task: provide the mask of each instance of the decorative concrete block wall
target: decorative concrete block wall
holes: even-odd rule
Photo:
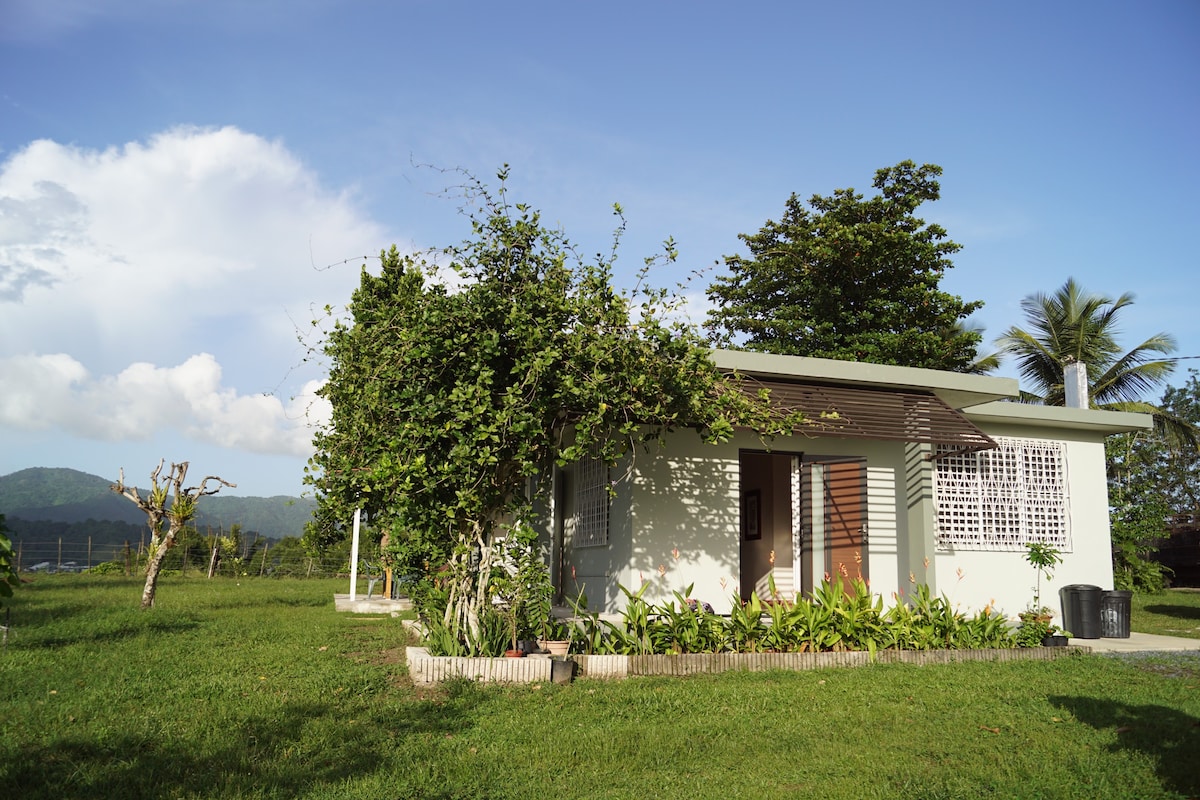
[[[635,676],[683,676],[741,670],[757,672],[772,670],[800,671],[827,668],[865,666],[872,663],[907,663],[920,665],[975,661],[1002,662],[1024,660],[1051,660],[1077,652],[1090,652],[1090,647],[1065,647],[1004,649],[909,651],[882,650],[873,657],[865,651],[810,653],[740,653],[625,656],[621,655],[571,655],[578,666],[577,674],[582,677],[617,679]],[[503,658],[431,657],[426,648],[408,647],[406,653],[410,676],[415,684],[433,684],[453,678],[464,678],[478,682],[531,683],[551,681],[551,659],[545,657]]]

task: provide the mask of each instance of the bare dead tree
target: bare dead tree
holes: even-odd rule
[[[158,575],[166,555],[195,513],[199,497],[216,494],[223,487],[236,488],[236,485],[216,476],[206,476],[199,485],[184,488],[189,462],[172,463],[166,476],[161,475],[165,460],[161,461],[151,474],[151,489],[145,497],[135,486],[126,485],[122,467],[117,483],[110,485],[111,490],[129,499],[147,515],[147,522],[151,535],[145,585],[140,606],[144,609],[154,606]],[[212,480],[220,484],[211,489],[207,486]]]

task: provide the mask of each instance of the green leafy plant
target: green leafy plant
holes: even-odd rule
[[[649,655],[657,652],[653,635],[652,607],[642,597],[650,583],[644,583],[636,592],[632,592],[621,584],[617,586],[625,596],[626,602],[619,622],[603,620],[607,641],[604,650],[615,654],[638,655]]]
[[[701,603],[688,600],[695,585],[690,585],[682,592],[673,592],[674,599],[654,607],[651,623],[651,636],[657,652],[676,653],[712,653],[722,650],[727,637],[723,618],[706,610]]]
[[[727,631],[728,648],[734,652],[758,652],[763,646],[763,641],[768,629],[763,622],[763,604],[756,594],[752,594],[747,601],[741,603],[740,598],[733,598]]]
[[[1028,542],[1026,546],[1025,560],[1035,568],[1036,580],[1032,605],[1030,610],[1037,612],[1047,608],[1041,603],[1041,584],[1043,576],[1047,582],[1051,581],[1054,567],[1062,561],[1060,550],[1046,543],[1040,542]]]
[[[1034,647],[1041,646],[1044,638],[1055,630],[1048,617],[1024,611],[1020,616],[1020,622],[1014,636],[1015,643],[1020,647]]]
[[[861,578],[845,583],[841,577],[820,583],[809,596],[789,600],[780,596],[768,578],[772,598],[766,601],[755,595],[744,601],[734,595],[728,617],[713,614],[688,598],[692,587],[673,593],[673,599],[655,605],[643,599],[648,583],[635,592],[621,586],[627,602],[618,620],[601,620],[598,614],[586,611],[586,600],[575,604],[575,624],[581,652],[638,655],[686,653],[820,652],[858,650],[874,653],[881,649],[929,650],[936,649],[1007,648],[1014,646],[1014,635],[1005,617],[987,608],[969,617],[955,610],[945,595],[935,597],[926,585],[917,586],[909,599],[884,611],[882,598],[872,593]],[[1034,633],[1027,631],[1025,636],[1032,642]]]

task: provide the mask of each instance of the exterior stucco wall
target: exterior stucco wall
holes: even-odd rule
[[[793,591],[788,482],[775,480],[763,500],[763,539],[748,543],[743,553],[740,532],[741,452],[763,452],[763,443],[751,433],[740,433],[730,442],[720,445],[705,444],[695,432],[684,430],[668,435],[665,447],[636,453],[628,478],[617,482],[610,520],[609,546],[576,548],[570,545],[571,469],[562,474],[565,490],[561,502],[566,518],[563,593],[572,598],[582,588],[592,609],[613,613],[625,604],[619,586],[635,591],[646,585],[643,597],[652,603],[667,600],[691,586],[691,596],[710,603],[718,613],[729,613],[733,597],[751,588],[742,586],[743,558],[750,567],[748,581],[765,587],[772,549],[775,554],[776,587],[781,593]],[[772,452],[802,455],[807,459],[841,457],[866,459],[868,549],[868,572],[872,589],[889,599],[911,570],[907,551],[899,545],[906,539],[909,513],[905,503],[905,447],[900,444],[797,436],[777,438],[770,443]],[[820,581],[824,569],[813,572]]]
[[[1058,589],[1070,584],[1092,584],[1107,590],[1113,588],[1106,474],[1103,438],[1100,434],[1057,430],[1050,436],[1045,428],[1014,426],[990,426],[983,429],[991,435],[1060,441],[1066,444],[1068,507],[1071,530],[1071,549],[1061,554],[1064,562],[1054,569],[1051,583],[1042,582],[1041,593],[1042,603],[1060,613]],[[1026,561],[1024,551],[978,551],[955,549],[938,549],[936,559],[938,589],[967,612],[990,606],[1012,618],[1032,602],[1037,573]]]
[[[560,587],[571,600],[582,590],[591,609],[614,614],[625,605],[621,585],[653,602],[663,602],[691,587],[690,596],[710,603],[718,613],[728,613],[734,597],[757,589],[763,595],[767,576],[773,570],[779,592],[793,591],[789,489],[763,472],[742,474],[742,453],[764,453],[763,443],[749,432],[721,445],[705,444],[694,432],[685,430],[668,435],[665,446],[636,454],[631,463],[610,471],[616,481],[609,522],[609,544],[597,547],[572,546],[573,470],[569,467],[559,473],[554,505],[559,509],[564,545]],[[936,548],[930,470],[923,446],[796,435],[771,441],[772,453],[801,455],[808,461],[839,457],[866,459],[867,566],[871,589],[889,605],[909,591],[913,580],[928,582],[936,593],[944,593],[966,613],[991,606],[1013,617],[1032,600],[1035,575],[1021,551],[977,551]],[[1019,425],[993,425],[983,428],[992,435],[1065,441],[1072,546],[1049,584],[1042,584],[1042,602],[1057,610],[1059,587],[1077,582],[1112,588],[1109,528],[1103,437],[1098,433]],[[761,540],[741,543],[740,509],[743,480],[772,485],[764,495]],[[813,564],[811,579],[822,580],[825,569]]]
[[[630,522],[635,533],[633,548],[621,574],[621,582],[633,592],[648,584],[643,595],[649,602],[661,602],[692,586],[691,596],[709,603],[720,613],[727,613],[738,584],[739,556],[739,453],[736,444],[706,445],[695,432],[686,430],[670,434],[664,447],[637,454],[628,490],[631,498]]]

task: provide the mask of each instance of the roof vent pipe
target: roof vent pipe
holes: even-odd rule
[[[1088,408],[1088,385],[1086,367],[1084,363],[1072,360],[1064,365],[1064,382],[1065,406],[1072,408]]]

